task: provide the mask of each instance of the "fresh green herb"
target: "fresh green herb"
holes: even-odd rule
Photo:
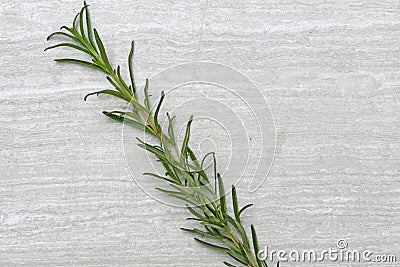
[[[192,216],[187,219],[198,221],[200,228],[189,229],[185,228],[180,229],[198,236],[194,239],[204,245],[224,252],[237,262],[245,266],[258,267],[267,267],[266,262],[261,260],[256,257],[259,247],[254,226],[251,224],[251,243],[241,220],[241,213],[252,204],[239,208],[236,191],[232,185],[233,216],[228,211],[223,180],[217,169],[214,153],[206,154],[202,160],[198,160],[189,146],[191,124],[193,116],[188,121],[183,142],[179,148],[175,137],[173,125],[173,118],[167,113],[168,123],[168,130],[164,131],[159,122],[159,111],[165,96],[163,92],[154,114],[151,108],[148,91],[149,83],[147,79],[144,89],[144,102],[140,104],[133,71],[132,62],[134,51],[134,41],[132,44],[128,59],[129,73],[129,84],[123,79],[119,66],[113,69],[102,41],[96,29],[92,28],[89,13],[88,6],[85,2],[83,7],[73,20],[72,27],[62,26],[59,31],[53,33],[49,36],[48,40],[56,36],[66,37],[68,41],[51,46],[45,49],[46,50],[58,47],[68,47],[80,51],[89,56],[91,60],[85,60],[70,58],[54,59],[58,62],[64,62],[77,64],[96,69],[104,73],[112,88],[91,93],[85,96],[84,100],[91,95],[107,94],[121,99],[132,104],[133,108],[129,112],[119,111],[103,111],[104,115],[112,119],[139,129],[157,138],[160,143],[156,145],[150,144],[138,139],[140,147],[155,155],[165,168],[166,172],[165,176],[151,173],[144,174],[166,182],[171,186],[171,190],[157,189],[186,203],[186,208]],[[213,176],[214,186],[203,168],[206,157],[213,157],[214,178]],[[236,266],[227,262],[223,262],[227,266]]]

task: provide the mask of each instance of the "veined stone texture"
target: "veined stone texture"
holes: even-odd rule
[[[303,1],[230,1],[127,1],[89,1],[93,25],[98,29],[112,61],[126,69],[126,60],[132,38],[136,41],[135,62],[138,83],[142,84],[145,78],[176,64],[195,61],[217,62],[233,67],[252,79],[266,97],[274,117],[276,130],[276,153],[268,178],[255,193],[239,190],[238,195],[240,204],[255,203],[243,217],[248,230],[253,223],[258,231],[260,243],[276,250],[335,249],[338,239],[346,239],[349,249],[370,250],[377,254],[397,255],[400,261],[400,1],[327,1],[323,0]],[[184,220],[189,215],[185,210],[160,203],[144,193],[134,181],[126,165],[121,138],[121,126],[104,117],[100,111],[124,108],[123,103],[105,96],[93,97],[83,103],[84,94],[108,87],[102,74],[76,66],[56,64],[52,58],[69,56],[68,48],[45,52],[47,35],[64,25],[71,25],[73,17],[84,1],[69,0],[47,1],[0,1],[0,135],[0,266],[223,266],[222,262],[229,259],[223,254],[201,246],[178,228],[193,225]],[[395,266],[399,263],[289,262],[280,266]]]

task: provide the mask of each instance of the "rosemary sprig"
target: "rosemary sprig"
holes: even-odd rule
[[[60,47],[67,47],[77,50],[89,56],[91,60],[85,60],[70,58],[54,59],[58,62],[64,62],[77,64],[96,69],[104,73],[112,88],[87,94],[83,100],[92,95],[107,94],[121,99],[132,104],[132,109],[128,111],[103,111],[104,115],[143,131],[157,138],[160,143],[156,145],[147,143],[139,139],[139,146],[155,155],[167,171],[164,177],[153,173],[144,174],[162,180],[171,186],[171,190],[157,189],[184,202],[191,215],[188,219],[198,221],[201,227],[192,229],[180,228],[197,236],[195,240],[204,245],[214,249],[223,251],[239,264],[252,267],[267,267],[266,262],[257,258],[258,244],[255,228],[251,224],[251,242],[241,221],[241,215],[251,204],[239,208],[235,186],[232,187],[233,216],[228,211],[223,181],[221,176],[217,171],[216,161],[214,153],[209,153],[199,160],[189,146],[190,130],[193,116],[188,121],[183,142],[179,148],[175,137],[172,117],[167,112],[168,126],[167,132],[163,130],[159,122],[159,112],[165,96],[163,91],[154,113],[152,110],[148,93],[149,83],[147,79],[144,88],[143,103],[139,102],[133,71],[132,62],[134,51],[134,41],[132,44],[128,59],[129,73],[129,84],[122,78],[120,65],[113,69],[102,41],[96,29],[92,27],[87,2],[73,20],[72,27],[63,26],[57,31],[48,36],[48,40],[56,36],[66,37],[67,41],[49,47],[44,50]],[[214,187],[210,178],[202,167],[207,157],[213,157],[214,178]],[[223,262],[227,266],[236,266],[227,262]]]

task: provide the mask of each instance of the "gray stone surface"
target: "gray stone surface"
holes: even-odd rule
[[[238,192],[241,203],[253,202],[256,206],[245,215],[245,225],[256,224],[261,242],[275,249],[327,249],[335,246],[338,239],[345,238],[351,249],[369,249],[378,254],[395,254],[400,262],[400,170],[399,97],[400,85],[400,1],[394,1],[199,1],[90,1],[93,22],[101,34],[113,62],[124,65],[131,39],[137,40],[136,63],[139,81],[174,64],[197,60],[214,61],[234,67],[250,77],[267,97],[276,123],[276,156],[268,179],[256,193]],[[0,6],[0,135],[0,266],[221,266],[225,256],[202,247],[178,228],[187,225],[185,210],[161,204],[144,193],[134,182],[126,166],[120,135],[121,126],[102,117],[101,110],[123,107],[121,103],[106,97],[93,98],[84,104],[82,97],[92,90],[107,88],[104,78],[94,71],[73,66],[57,65],[50,59],[69,54],[65,50],[43,53],[47,35],[63,24],[69,24],[82,2],[73,0],[45,1],[0,1]],[[291,263],[282,266],[351,266],[344,262]],[[358,263],[353,266],[396,266],[396,264]]]

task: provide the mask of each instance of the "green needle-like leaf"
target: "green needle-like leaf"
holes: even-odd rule
[[[224,185],[221,177],[219,173],[218,172],[217,176],[219,191],[219,198],[221,207],[221,211],[224,216],[226,213],[226,203],[225,194]]]
[[[252,224],[251,227],[252,240],[254,249],[254,250],[256,258],[257,261],[260,266],[262,266],[262,261],[258,258],[257,254],[258,255],[259,250],[257,237],[256,233],[255,228]]]
[[[239,214],[238,203],[236,189],[234,185],[232,185],[232,199],[233,207],[235,218],[239,223],[240,221],[240,216]]]
[[[88,41],[85,35],[84,24],[83,16],[84,12],[85,8],[86,10],[86,4],[81,10],[79,14],[79,19],[80,33],[84,40],[87,41]]]
[[[248,208],[252,206],[254,204],[247,204],[247,205],[240,209],[240,212],[239,210],[238,216],[240,217],[243,212]]]
[[[127,118],[121,115],[116,115],[120,112],[111,112],[103,111],[103,114],[115,120],[138,129],[142,131],[144,131],[151,134],[154,134],[151,129],[150,129],[145,125],[142,124],[138,122]],[[118,113],[116,114],[114,113]]]
[[[150,111],[151,110],[149,98],[148,88],[149,86],[149,80],[147,79],[145,80],[144,93],[145,97],[144,100],[144,104],[148,111]]]
[[[45,51],[59,47],[70,47],[81,51],[88,54],[88,55],[92,55],[91,52],[84,48],[74,44],[68,43],[62,43],[48,47],[43,51]]]
[[[107,90],[96,91],[98,92],[93,92],[88,94],[84,97],[84,101],[86,101],[89,96],[93,95],[106,94],[114,96],[122,99],[128,102],[131,101],[127,97],[119,92],[112,90],[105,89]]]
[[[105,64],[108,69],[108,70],[112,70],[112,68],[108,59],[103,43],[96,29],[94,28],[93,30],[97,46],[99,50],[101,58]]]
[[[184,159],[186,158],[187,153],[188,145],[190,134],[190,130],[191,124],[193,120],[193,116],[191,116],[188,122],[186,127],[184,139],[182,144],[181,153],[181,158]]]
[[[77,42],[79,42],[79,40],[74,36],[64,32],[62,32],[58,31],[60,32],[55,32],[51,34],[47,37],[47,41],[48,41],[53,37],[57,35],[59,35],[67,37]]]
[[[93,63],[81,60],[73,59],[61,58],[63,59],[55,59],[56,62],[75,63],[74,64],[82,65],[84,66],[94,68],[103,71],[103,69],[99,66]]]
[[[136,92],[136,87],[134,79],[133,66],[133,62],[134,50],[135,44],[133,40],[131,43],[131,49],[128,58],[128,64],[130,77],[132,92],[135,96]]]
[[[158,104],[156,108],[156,110],[154,114],[154,121],[158,131],[161,131],[161,126],[159,125],[158,118],[159,112],[162,104],[165,97],[164,91],[162,91],[161,94],[161,96]]]
[[[143,173],[143,175],[151,176],[152,177],[162,180],[166,181],[170,183],[176,184],[176,182],[166,177],[161,176],[153,173],[149,173],[145,172],[147,173]]]
[[[212,244],[201,240],[197,238],[194,238],[196,241],[206,246],[210,247],[214,249],[220,250],[226,252],[230,251],[229,250],[228,248],[223,247]]]
[[[86,18],[86,22],[88,37],[90,43],[93,47],[95,50],[95,43],[93,37],[91,22],[88,5],[86,4],[86,0],[84,3],[84,6],[86,6],[85,11]]]

